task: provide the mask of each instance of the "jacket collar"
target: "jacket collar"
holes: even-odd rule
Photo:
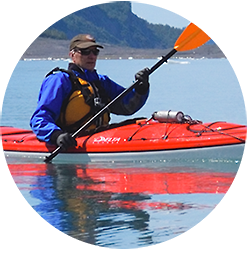
[[[68,70],[74,71],[78,77],[79,74],[79,77],[84,79],[85,80],[90,82],[92,81],[99,80],[99,76],[96,71],[97,70],[91,71],[87,70],[80,67],[74,63],[69,63]]]
[[[77,65],[74,63],[69,63],[68,68],[68,70],[76,71],[83,74],[85,73],[85,70],[81,68]]]

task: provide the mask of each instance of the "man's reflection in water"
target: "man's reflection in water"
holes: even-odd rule
[[[31,192],[32,196],[42,201],[35,207],[38,212],[41,212],[42,216],[50,221],[53,225],[70,234],[78,236],[84,245],[98,245],[96,238],[100,232],[108,228],[121,227],[142,231],[146,231],[148,226],[149,219],[149,215],[146,211],[139,209],[135,206],[126,206],[119,204],[128,201],[135,203],[139,201],[145,201],[151,197],[142,193],[125,193],[102,191],[101,188],[105,187],[105,176],[102,181],[96,180],[88,175],[89,169],[83,165],[78,166],[72,165],[57,165],[47,164],[47,172],[45,176],[37,177],[37,182],[34,188]],[[122,220],[117,218],[120,214],[124,214],[129,215],[130,219]],[[150,238],[143,238],[146,240],[150,240]],[[91,190],[96,187],[98,190]]]

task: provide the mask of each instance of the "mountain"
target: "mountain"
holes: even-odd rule
[[[207,45],[250,45],[250,39],[211,39],[211,40],[207,42]]]
[[[98,5],[83,9],[71,14],[60,20],[47,29],[40,37],[46,37],[56,39],[62,39],[66,40],[70,39],[79,33],[90,34],[94,36],[98,42],[103,43],[120,46],[123,46],[135,48],[171,48],[183,30],[165,25],[151,24],[145,20],[140,18],[132,12],[131,3],[127,1],[120,1],[118,2],[114,2]]]

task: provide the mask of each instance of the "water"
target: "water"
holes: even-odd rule
[[[10,171],[19,189],[27,201],[41,217],[59,230],[79,240],[96,245],[113,248],[136,248],[155,244],[166,241],[184,233],[205,218],[219,203],[229,188],[234,179],[240,163],[229,160],[203,164],[167,164],[163,162],[131,163],[81,164],[9,164]],[[153,112],[159,110],[180,110],[194,118],[206,122],[222,120],[246,125],[246,118],[243,97],[236,77],[230,65],[226,59],[183,59],[173,60],[163,66],[150,76],[151,90],[148,102],[134,117],[150,117]],[[29,120],[35,108],[40,85],[45,74],[56,66],[67,68],[68,61],[20,61],[17,66],[10,80],[3,104],[1,124],[29,129]],[[100,73],[106,73],[114,80],[127,87],[132,83],[134,75],[137,71],[145,67],[154,65],[157,60],[99,60],[97,68]],[[112,116],[112,122],[117,122],[127,118],[120,116]]]

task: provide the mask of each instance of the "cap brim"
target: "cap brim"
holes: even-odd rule
[[[82,42],[84,43],[80,43],[75,47],[82,49],[86,49],[90,47],[94,47],[93,46],[100,48],[103,48],[103,46],[94,42]]]

